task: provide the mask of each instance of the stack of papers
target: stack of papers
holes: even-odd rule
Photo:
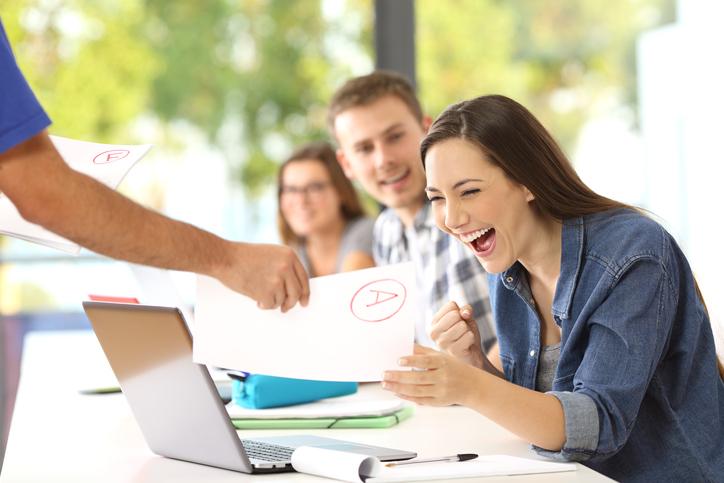
[[[358,400],[353,396],[346,397],[325,399],[311,403],[277,408],[261,409],[249,409],[240,407],[232,402],[226,406],[233,423],[238,429],[268,429],[333,428],[379,428],[392,426],[411,416],[414,411],[413,407],[398,399],[364,400]]]
[[[51,140],[62,157],[71,168],[94,178],[112,189],[116,189],[127,173],[150,149],[152,145],[115,145],[101,144],[81,141],[55,136],[50,136]],[[26,221],[21,216],[11,201],[5,196],[0,193],[0,233],[43,245],[73,254],[77,254],[81,250],[77,244],[46,230],[40,226]]]

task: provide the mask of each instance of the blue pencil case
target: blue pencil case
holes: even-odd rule
[[[256,374],[251,374],[241,378],[232,376],[232,401],[241,407],[253,409],[260,409],[300,404],[315,401],[321,399],[352,394],[357,391],[357,382],[334,382],[286,378]]]

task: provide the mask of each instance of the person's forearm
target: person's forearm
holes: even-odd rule
[[[100,254],[137,263],[179,270],[187,270],[213,275],[217,268],[230,261],[223,259],[229,251],[222,249],[226,241],[214,235],[185,223],[173,220],[143,207],[87,176],[72,170],[62,161],[47,137],[40,136],[19,149],[12,161],[2,165],[10,182],[5,182],[6,192],[25,218]]]
[[[87,248],[110,257],[162,268],[189,271],[212,276],[230,288],[255,300],[260,308],[289,310],[298,302],[306,306],[309,296],[309,286],[307,273],[290,247],[276,245],[239,243],[228,241],[185,223],[173,220],[139,205],[87,176],[71,170],[59,155],[46,133],[42,133],[0,154],[0,191],[4,192],[26,220],[38,224]]]
[[[62,186],[67,192],[65,196],[50,196],[57,205],[50,216],[42,220],[45,227],[91,250],[109,257],[146,265],[213,275],[218,267],[231,261],[222,260],[228,251],[223,249],[224,240],[212,234],[185,223],[169,218],[143,207],[86,176],[73,172],[65,177]]]
[[[476,371],[475,380],[470,381],[468,395],[461,403],[477,411],[522,438],[539,447],[553,451],[559,451],[566,441],[563,406],[555,396],[523,388],[486,372]]]

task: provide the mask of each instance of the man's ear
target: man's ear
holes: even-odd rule
[[[427,133],[428,132],[433,121],[432,117],[428,115],[424,115],[422,119],[422,126],[425,133]]]
[[[348,179],[353,180],[355,179],[354,174],[352,170],[349,162],[344,153],[343,149],[336,149],[336,156],[337,160]]]

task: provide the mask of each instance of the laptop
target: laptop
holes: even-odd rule
[[[310,435],[299,435],[241,438],[232,424],[230,418],[205,365],[194,363],[192,359],[192,340],[181,312],[175,308],[104,302],[83,302],[84,309],[147,443],[153,452],[165,457],[247,473],[262,473],[294,471],[291,465],[291,454],[298,446],[315,446],[375,456],[384,462],[414,458],[417,453]]]

